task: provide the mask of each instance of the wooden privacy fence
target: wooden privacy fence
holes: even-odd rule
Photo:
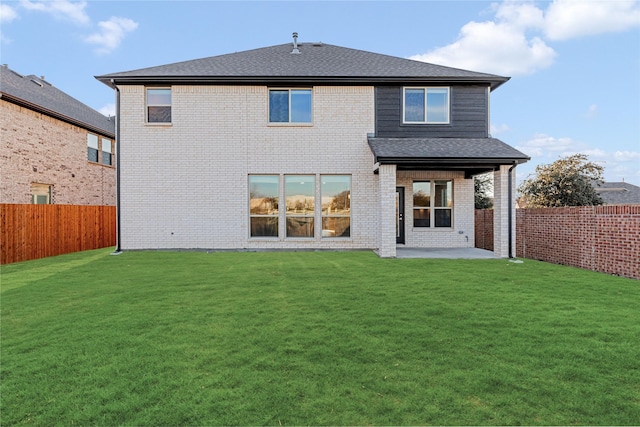
[[[5,264],[87,250],[112,246],[116,245],[116,206],[50,205],[0,204],[0,264]]]

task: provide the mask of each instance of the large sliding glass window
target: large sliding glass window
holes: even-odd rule
[[[250,237],[278,237],[279,190],[279,176],[271,175],[254,175],[249,176],[250,212]]]
[[[312,89],[274,89],[269,91],[269,123],[312,123]]]
[[[286,237],[314,237],[315,194],[315,176],[311,175],[285,175],[286,219]]]
[[[329,175],[321,175],[322,226],[322,237],[350,237],[350,212],[351,190],[351,176]]]
[[[413,223],[414,227],[425,227],[448,228],[452,227],[452,209],[453,205],[452,180],[436,180],[434,181],[417,181],[413,183]]]

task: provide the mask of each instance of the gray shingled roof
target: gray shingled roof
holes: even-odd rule
[[[495,138],[380,138],[370,137],[368,142],[377,163],[384,164],[396,164],[400,166],[431,167],[430,168],[459,166],[469,169],[480,168],[505,164],[524,163],[531,158],[505,143]]]
[[[102,114],[53,86],[48,82],[34,75],[23,76],[4,66],[0,66],[0,96],[6,100],[46,114],[64,121],[113,138],[115,134],[115,118],[110,120]]]
[[[298,43],[300,54],[292,54],[292,44],[285,44],[194,60],[130,71],[114,73],[95,77],[113,88],[112,79],[118,84],[128,84],[158,82],[166,83],[175,81],[196,83],[247,82],[266,82],[271,83],[279,81],[294,82],[328,83],[333,82],[355,83],[423,81],[434,82],[478,82],[489,83],[494,89],[510,78],[494,75],[469,71],[327,44],[321,43]]]
[[[624,182],[602,182],[594,187],[603,200],[604,204],[610,205],[625,204],[640,204],[640,187]]]

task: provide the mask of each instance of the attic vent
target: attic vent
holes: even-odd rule
[[[43,87],[43,84],[41,82],[34,79],[30,79],[30,81],[36,84],[41,87]]]
[[[298,41],[297,43],[298,33],[296,32],[294,32],[292,36],[293,36],[293,49],[291,52],[291,54],[300,54],[300,52],[298,48]]]

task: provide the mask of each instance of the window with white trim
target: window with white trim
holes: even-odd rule
[[[88,161],[96,163],[98,162],[99,152],[99,139],[97,135],[92,134],[88,133],[87,136],[88,158]]]
[[[310,238],[314,237],[315,211],[315,175],[285,175],[285,192],[286,226],[286,237],[293,237]]]
[[[48,184],[32,183],[31,186],[31,204],[53,204],[52,198],[53,192],[52,193],[53,186]]]
[[[147,123],[163,123],[168,124],[172,122],[171,103],[171,88],[146,88],[146,111]]]
[[[351,176],[347,175],[321,175],[322,230],[322,238],[339,237],[350,237],[350,212],[351,190]]]
[[[269,123],[312,123],[312,89],[269,89]]]
[[[453,183],[451,180],[434,180],[432,181],[415,181],[413,184],[413,226],[417,227],[452,228],[452,223],[453,193],[452,191]]]
[[[113,165],[112,152],[113,152],[112,147],[112,140],[105,138],[101,138],[101,146],[102,152],[101,150],[102,164],[104,165],[111,166]]]
[[[450,121],[450,87],[403,87],[403,123],[408,124],[448,124]]]
[[[250,237],[278,237],[279,199],[279,185],[280,179],[278,175],[249,175],[249,182],[250,223]]]

